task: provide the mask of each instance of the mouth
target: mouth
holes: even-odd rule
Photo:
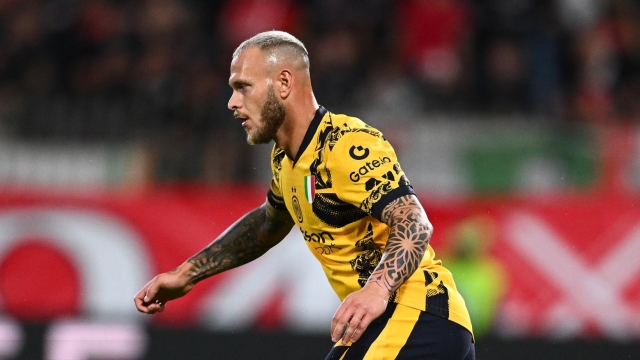
[[[249,118],[247,117],[239,116],[234,117],[238,120],[239,120],[243,123],[240,124],[244,127],[248,126]]]

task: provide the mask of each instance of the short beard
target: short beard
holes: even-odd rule
[[[266,144],[275,138],[277,132],[283,123],[286,115],[286,111],[284,106],[276,97],[273,86],[269,86],[267,97],[264,103],[263,103],[260,116],[262,124],[259,128],[257,128],[254,134],[248,133],[247,142],[251,145],[262,144]]]

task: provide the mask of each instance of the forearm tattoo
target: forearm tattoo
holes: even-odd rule
[[[385,207],[380,218],[389,225],[391,229],[386,248],[378,265],[368,280],[376,282],[391,292],[397,290],[411,275],[418,268],[428,244],[433,230],[420,204],[414,195],[406,195],[395,200]]]
[[[194,268],[187,274],[193,283],[219,273],[247,263],[259,257],[282,240],[292,228],[293,222],[288,212],[276,210],[266,205],[264,205],[249,212],[230,227],[214,241],[205,248],[187,260]]]

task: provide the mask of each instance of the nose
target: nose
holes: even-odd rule
[[[233,91],[228,103],[228,109],[233,110],[235,110],[241,107],[241,103],[239,93],[238,95],[237,91]]]

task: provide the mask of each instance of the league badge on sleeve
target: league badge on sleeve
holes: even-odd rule
[[[314,174],[309,176],[304,176],[305,197],[310,204],[312,203],[315,197],[315,178]]]

